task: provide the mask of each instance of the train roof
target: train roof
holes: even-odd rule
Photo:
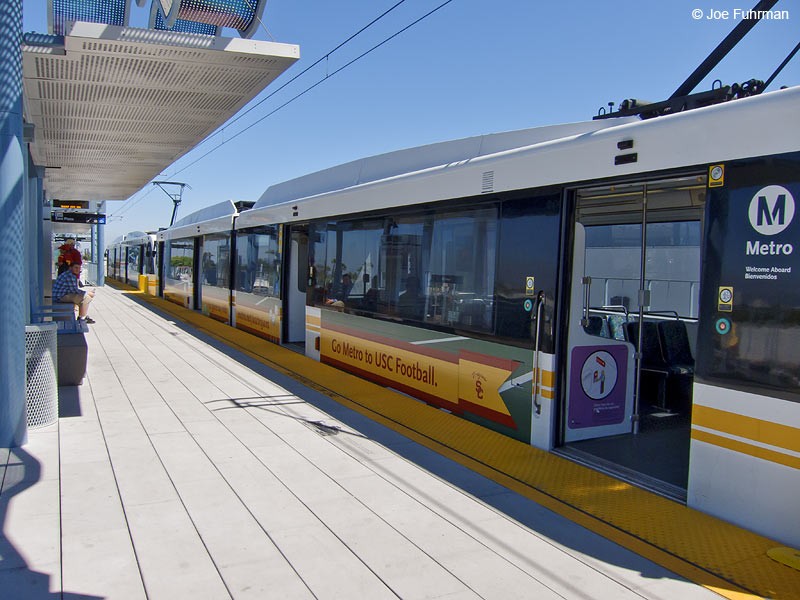
[[[622,177],[635,178],[637,174],[800,150],[797,134],[800,129],[800,86],[647,120],[632,118],[611,119],[532,129],[441,143],[376,156],[331,168],[270,187],[252,209],[237,218],[236,229],[268,223],[287,222],[492,193]],[[617,156],[635,153],[635,161],[617,164]],[[619,150],[618,142],[633,141],[631,150]]]
[[[123,245],[137,245],[148,244],[151,240],[150,236],[146,233],[142,231],[135,231],[127,233],[123,236],[119,243]]]
[[[253,207],[255,209],[354,186],[387,179],[396,176],[446,164],[452,164],[494,154],[503,151],[607,128],[622,122],[639,121],[636,116],[606,121],[592,121],[552,125],[500,133],[487,134],[404,149],[356,160],[270,186],[262,195]]]
[[[157,237],[161,240],[182,238],[231,230],[234,216],[238,214],[237,205],[231,200],[227,200],[199,210],[179,220],[171,227],[158,232]]]

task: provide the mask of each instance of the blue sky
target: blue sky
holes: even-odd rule
[[[632,97],[653,101],[666,99],[737,23],[732,10],[753,8],[757,0],[674,0],[670,2],[640,1],[629,5],[579,0],[568,3],[527,0],[454,0],[421,22],[188,168],[199,156],[325,76],[436,7],[446,0],[406,0],[387,16],[261,106],[163,171],[160,178],[188,183],[177,218],[222,200],[256,200],[269,185],[355,159],[407,147],[489,133],[591,119],[602,105]],[[275,41],[300,45],[301,59],[254,102],[311,64],[393,5],[398,0],[268,0],[262,20]],[[800,29],[800,0],[780,0],[774,8],[789,11],[789,20],[762,21],[694,91],[709,89],[716,78],[727,84],[755,78],[766,80],[797,43]],[[169,223],[172,201],[150,184],[126,202],[109,202],[106,240],[134,230],[152,230]],[[46,31],[46,0],[23,0],[24,31]],[[800,54],[789,63],[769,89],[800,84]],[[141,9],[132,0],[131,25],[145,27],[150,5]],[[713,10],[730,12],[728,17],[706,18]],[[692,11],[700,9],[704,18],[694,19]],[[261,29],[255,39],[270,39]]]

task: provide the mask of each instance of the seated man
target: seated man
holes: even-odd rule
[[[334,287],[325,303],[325,304],[340,308],[345,306],[345,302],[348,298],[353,288],[352,277],[346,272],[342,277],[340,284]]]
[[[79,320],[82,320],[89,324],[95,323],[94,320],[87,316],[89,304],[94,296],[94,291],[84,291],[79,288],[79,278],[81,271],[81,263],[73,263],[68,270],[59,275],[53,286],[52,295],[55,302],[64,303],[71,303],[79,307]]]

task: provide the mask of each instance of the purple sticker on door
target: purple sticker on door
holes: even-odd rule
[[[576,347],[572,349],[570,380],[570,393],[568,415],[568,426],[573,429],[605,425],[619,424],[624,420],[625,412],[628,348],[620,344],[610,346],[594,346]]]

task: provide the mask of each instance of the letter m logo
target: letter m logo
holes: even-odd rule
[[[780,233],[789,226],[793,219],[795,211],[795,202],[791,192],[782,186],[776,185],[769,185],[759,190],[752,198],[749,205],[748,215],[749,221],[754,230],[762,235],[771,236]]]
[[[770,214],[768,201],[766,196],[758,196],[757,226],[768,225],[783,225],[785,217],[786,194],[779,194]]]

